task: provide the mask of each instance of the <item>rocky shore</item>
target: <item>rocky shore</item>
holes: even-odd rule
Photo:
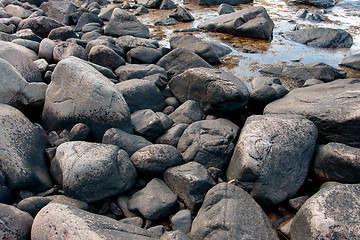
[[[197,0],[190,4],[217,7],[218,16],[201,22],[196,29],[178,29],[179,34],[170,38],[168,47],[162,45],[145,22],[140,21],[138,17],[155,9],[169,11],[169,15],[151,24],[159,26],[175,25],[196,20],[187,7],[171,0],[139,0],[135,2],[99,0],[50,1],[38,0],[0,0],[0,204],[0,239],[159,239],[163,240],[242,239],[360,239],[360,79],[347,77],[349,69],[360,71],[360,54],[353,54],[336,63],[347,68],[337,68],[321,62],[292,65],[265,66],[260,69],[261,76],[253,79],[250,87],[236,75],[218,67],[232,50],[223,44],[199,38],[189,33],[198,31],[219,33],[266,42],[273,40],[275,24],[264,6],[251,6],[252,0]],[[315,48],[345,49],[353,45],[353,35],[342,29],[312,27],[283,33],[282,38]],[[311,9],[332,7],[337,4],[332,0],[291,1],[287,4],[299,4],[304,8],[295,14],[301,19],[324,20]],[[293,89],[284,85],[282,81],[292,81],[297,87]]]

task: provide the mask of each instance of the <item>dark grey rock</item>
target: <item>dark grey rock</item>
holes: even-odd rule
[[[350,48],[353,43],[353,39],[351,35],[346,31],[341,29],[323,28],[309,28],[307,29],[302,29],[284,34],[282,36],[289,40],[308,45],[309,46],[321,48]]]
[[[252,90],[250,93],[250,101],[254,103],[256,105],[260,105],[264,107],[267,104],[286,95],[288,91],[282,84],[280,80],[281,79],[270,77],[260,77],[253,79],[251,82]]]
[[[181,105],[172,113],[168,116],[174,121],[175,124],[183,123],[184,124],[190,124],[197,121],[203,120],[205,119],[205,115],[201,108],[200,104],[197,102],[193,100],[187,100]]]
[[[147,8],[142,5],[138,6],[140,7],[137,7],[133,13],[135,16],[141,15],[142,14],[146,14],[150,12]]]
[[[151,227],[147,229],[148,231],[149,232],[154,235],[154,236],[159,238],[163,235],[165,231],[165,227],[162,225],[158,225]]]
[[[222,3],[217,9],[217,11],[219,15],[228,14],[236,11],[234,9],[230,4],[226,3]]]
[[[88,54],[83,47],[75,43],[69,42],[60,42],[54,47],[53,52],[53,58],[56,63],[71,56],[75,57],[85,60],[89,59],[88,58]]]
[[[8,25],[3,23],[0,23],[0,31],[8,34],[12,34],[16,32],[16,28],[15,25],[11,24]]]
[[[133,48],[141,46],[151,48],[155,48],[153,49],[159,48],[159,44],[157,41],[134,36],[126,35],[127,36],[122,36],[116,39],[116,46],[117,46],[123,49],[127,52],[131,50]]]
[[[116,8],[113,12],[111,17],[107,25],[105,26],[104,31],[105,35],[109,35],[111,36],[118,37],[126,35],[130,35],[135,37],[148,38],[149,38],[149,29],[136,18],[135,15],[131,14],[131,13],[121,9],[120,8]]]
[[[18,208],[23,211],[28,213],[33,217],[35,217],[38,212],[51,201],[51,199],[44,197],[39,197],[36,196],[32,197],[26,198],[22,200],[17,204],[17,208]]]
[[[116,84],[116,88],[123,94],[125,100],[129,107],[131,114],[139,110],[147,109],[151,109],[155,112],[162,112],[166,105],[163,96],[157,86],[153,82],[145,80],[137,79],[132,79]]]
[[[185,130],[189,125],[187,124],[177,124],[175,125],[158,138],[156,139],[155,143],[160,144],[166,144],[171,145],[175,147],[177,147],[178,143],[179,140]]]
[[[262,73],[273,75],[279,77],[283,77],[292,79],[296,81],[299,86],[302,86],[306,80],[314,78],[320,80],[324,82],[329,82],[337,79],[341,79],[346,77],[346,72],[340,69],[337,69],[331,66],[324,63],[308,63],[303,65],[298,66],[288,65],[278,67],[274,66],[266,67],[260,70],[261,74]]]
[[[177,5],[171,0],[162,0],[162,1],[159,7],[160,10],[164,10],[175,9],[177,8]]]
[[[270,239],[274,240],[278,239],[267,216],[261,208],[248,193],[239,187],[228,183],[220,183],[208,191],[203,204],[193,222],[190,235],[191,239],[205,239],[210,236],[215,239]]]
[[[179,230],[186,234],[190,232],[192,223],[192,220],[191,211],[187,209],[183,209],[185,210],[181,210],[174,215],[170,220],[172,227],[172,228],[174,231]]]
[[[180,106],[180,102],[174,97],[170,97],[165,99],[165,103],[169,106],[173,106],[174,108],[178,108]]]
[[[194,100],[198,102],[203,110],[207,114],[218,114],[229,113],[242,108],[245,107],[249,99],[249,92],[244,82],[229,72],[222,71],[217,69],[199,68],[192,68],[172,78],[169,84],[169,86],[175,96],[180,102],[184,102],[187,100]]]
[[[128,190],[134,185],[137,176],[136,171],[129,158],[128,154],[117,146],[105,144],[92,143],[77,141],[62,143],[57,149],[55,157],[51,163],[51,171],[53,176],[63,187],[65,195],[88,202],[94,202],[120,193]]]
[[[144,223],[143,219],[141,217],[137,217],[137,216],[135,217],[130,217],[124,218],[119,220],[119,222],[132,225],[142,228]]]
[[[20,29],[22,30],[18,30],[16,33],[12,34],[14,37],[22,39],[30,40],[38,42],[41,42],[42,38],[34,33],[31,29]]]
[[[31,235],[31,239],[35,240],[46,239],[50,240],[59,238],[64,239],[70,236],[76,236],[80,240],[91,239],[91,238],[115,240],[116,239],[143,240],[150,240],[154,238],[150,233],[143,229],[132,225],[123,223],[105,216],[95,214],[73,207],[55,203],[50,203],[40,211],[34,220]]]
[[[268,205],[277,204],[295,195],[306,179],[310,163],[315,147],[317,136],[317,130],[314,124],[303,116],[295,115],[286,115],[272,114],[270,115],[253,115],[247,119],[241,133],[226,173],[228,181],[233,180],[252,195],[257,202]]]
[[[94,22],[96,23],[89,23],[85,24],[82,28],[82,33],[86,33],[94,31],[100,32],[98,33],[103,34],[104,31],[102,27],[101,29],[101,24]]]
[[[176,19],[169,17],[165,18],[164,18],[157,20],[154,24],[154,26],[168,26],[175,25],[179,22]]]
[[[179,230],[174,230],[176,231],[168,231],[163,234],[160,239],[161,240],[190,240],[190,237],[183,232]]]
[[[79,19],[76,26],[74,30],[77,32],[83,31],[82,30],[82,29],[86,24],[91,23],[100,23],[98,24],[103,25],[103,21],[96,15],[91,13],[83,13]]]
[[[195,20],[191,13],[186,9],[183,7],[178,5],[176,9],[174,11],[170,13],[169,17],[176,19],[177,21],[184,22],[190,22]]]
[[[156,113],[149,109],[141,110],[134,112],[131,116],[131,121],[133,126],[134,132],[144,137],[150,141],[154,141],[173,125],[173,121],[164,114],[160,112],[156,112]]]
[[[130,134],[116,128],[111,128],[106,131],[103,137],[102,142],[108,144],[112,144],[117,146],[121,149],[125,150],[129,155],[130,157],[134,153],[140,149],[144,147],[153,144],[141,136],[139,136]]]
[[[161,4],[162,0],[138,0],[137,3],[146,7],[147,8],[159,8],[160,4]]]
[[[359,238],[360,234],[357,222],[359,222],[359,217],[357,209],[359,204],[358,200],[360,196],[360,185],[358,184],[349,185],[345,184],[325,188],[321,190],[306,201],[295,216],[291,225],[291,239],[297,240],[302,239],[334,239],[338,238],[345,239],[355,239]]]
[[[233,153],[235,143],[234,141],[238,134],[239,128],[234,124],[228,120],[224,119],[218,119],[216,120],[204,120],[193,123],[185,130],[180,139],[177,147],[182,154],[185,162],[193,161],[198,162],[205,166],[206,168],[213,167],[221,169],[226,167]]]
[[[314,6],[322,8],[333,7],[335,5],[335,1],[333,0],[290,0],[289,2],[293,3],[302,4],[314,5]]]
[[[312,168],[314,173],[316,177],[322,180],[329,181],[336,181],[346,183],[360,183],[360,149],[348,146],[344,144],[332,142],[325,145],[318,146],[314,162]]]
[[[360,70],[360,53],[356,53],[349,56],[348,56],[343,59],[342,60],[340,64],[341,65],[348,67],[353,68],[357,70]]]
[[[264,110],[265,114],[269,113],[298,114],[304,116],[315,123],[319,131],[319,143],[337,142],[346,144],[355,147],[360,147],[359,125],[360,119],[360,114],[359,107],[360,95],[358,91],[360,87],[360,79],[345,79],[331,82],[293,90],[284,97],[268,104]]]
[[[184,48],[193,51],[209,63],[212,64],[218,64],[220,63],[220,59],[217,53],[213,47],[212,48],[212,44],[210,44],[192,35],[188,35],[182,36],[178,35],[170,38],[170,45],[171,49],[182,48]]]
[[[153,64],[146,65],[142,64],[128,64],[121,66],[115,70],[116,75],[119,76],[119,81],[124,81],[132,79],[142,79],[148,76],[150,76],[156,74],[160,74],[165,77],[167,76],[166,72],[163,68]]]
[[[64,25],[55,20],[48,17],[43,16],[39,16],[41,17],[28,18],[21,21],[18,26],[17,30],[26,29],[30,29],[36,34],[41,37],[47,37],[47,36],[52,29],[57,28],[62,26]]]
[[[30,235],[32,223],[33,223],[33,219],[30,214],[20,210],[13,206],[0,203],[0,220],[1,224],[0,235],[4,239],[30,239]]]
[[[85,124],[82,123],[78,123],[74,125],[74,127],[70,130],[69,135],[69,140],[72,141],[85,141],[88,137],[90,132],[90,128]]]
[[[214,5],[226,4],[233,5],[246,4],[251,3],[254,1],[252,0],[196,0],[195,3],[199,5],[205,5],[209,6]]]
[[[90,31],[92,32],[88,32],[84,34],[81,36],[81,40],[86,41],[90,41],[95,40],[102,36],[102,34],[97,31]]]
[[[313,78],[311,79],[306,80],[303,86],[301,87],[307,87],[315,85],[324,83],[323,81],[316,79]]]
[[[131,122],[129,109],[121,93],[118,91],[113,83],[94,68],[83,61],[73,57],[70,57],[58,63],[53,73],[51,82],[47,90],[42,118],[44,127],[50,130],[61,128],[71,129],[74,124],[81,122],[89,126],[93,135],[97,140],[101,140],[104,133],[108,128],[116,127],[131,133]]]
[[[214,32],[221,32],[235,35],[245,37],[268,40],[272,39],[274,24],[264,7],[259,6],[255,7],[246,8],[236,12],[228,14],[223,15],[213,19],[203,22],[198,25],[198,28],[203,29]]]
[[[89,41],[86,46],[85,49],[88,53],[94,46],[99,46],[101,45],[106,46],[113,50],[114,51],[123,58],[125,55],[124,50],[121,48],[115,45],[115,41],[113,38],[109,37],[105,37],[105,38],[102,37],[98,38],[99,39]]]
[[[108,47],[104,45],[99,45],[92,47],[90,51],[88,56],[90,62],[97,64],[101,66],[107,67],[113,70],[117,69],[120,66],[125,64],[125,60],[118,54],[115,51]]]
[[[0,185],[0,203],[2,203],[6,204],[10,202],[12,196],[11,193],[10,189],[8,187]]]
[[[33,124],[18,110],[8,105],[0,104],[0,118],[2,123],[0,127],[1,148],[0,155],[2,166],[2,170],[6,177],[6,185],[11,189],[17,190],[24,189],[30,190],[34,192],[39,192],[44,191],[50,188],[52,184],[48,171],[47,165],[45,161],[45,150],[48,143],[42,131]]]
[[[35,52],[36,53],[38,53],[39,49],[40,43],[35,41],[24,39],[14,39],[12,42],[19,45],[23,46]]]
[[[120,8],[119,6],[115,5],[110,5],[106,6],[107,7],[101,9],[100,13],[98,15],[100,18],[101,19],[105,21],[109,21],[113,12],[115,8]]]
[[[170,145],[162,144],[155,144],[153,145],[149,145],[142,148],[135,152],[130,158],[135,167],[139,173],[147,177],[161,176],[168,168],[173,167],[180,165],[184,163],[181,153],[174,147]]]
[[[40,43],[39,47],[39,51],[38,54],[39,58],[41,58],[45,59],[48,63],[52,63],[53,61],[53,50],[56,45],[57,44],[53,41],[47,38],[44,38]]]
[[[45,59],[41,59],[34,61],[34,62],[42,74],[46,74],[45,73],[48,69],[49,65]]]
[[[78,37],[70,26],[66,26],[62,27],[56,28],[52,30],[51,30],[48,36],[49,39],[54,40],[66,41],[69,38],[78,38]]]
[[[71,20],[71,15],[75,13],[77,10],[77,6],[73,3],[70,1],[48,1],[50,2],[45,2],[41,4],[40,9],[44,11],[45,15],[50,18],[54,19],[64,24],[65,25],[69,25],[72,23]]]
[[[169,169],[165,171],[163,177],[165,182],[174,193],[183,200],[187,208],[194,212],[198,210],[203,202],[205,195],[209,189],[213,187],[215,184],[214,180],[208,175],[206,168],[202,165],[196,162],[190,162],[185,164],[175,167]]]
[[[168,75],[169,79],[170,79],[174,76],[184,72],[189,69],[192,68],[199,68],[201,67],[206,68],[210,68],[206,70],[208,70],[213,67],[210,67],[212,66],[199,56],[193,52],[187,49],[182,48],[178,48],[173,50],[169,53],[164,56],[158,61],[157,65],[165,69]]]
[[[126,57],[128,62],[132,64],[154,64],[163,56],[161,52],[159,50],[142,46],[138,46],[138,47],[133,48],[127,53]]]
[[[155,178],[147,184],[145,188],[135,193],[130,199],[128,205],[130,210],[135,211],[139,211],[146,219],[153,220],[157,220],[168,216],[176,210],[177,206],[177,197],[168,187],[163,181],[157,178]]]

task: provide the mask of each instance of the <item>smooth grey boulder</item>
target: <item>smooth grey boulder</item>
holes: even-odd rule
[[[56,43],[50,39],[49,38],[45,38],[40,42],[38,54],[39,58],[41,58],[45,59],[48,63],[52,63],[53,61],[53,50],[56,45]]]
[[[215,183],[208,173],[207,169],[202,165],[196,162],[190,162],[185,164],[167,169],[163,174],[163,178],[165,182],[174,193],[183,200],[187,208],[193,212],[196,212],[200,207],[203,202],[205,195],[209,189],[213,187]]]
[[[18,17],[24,19],[28,18],[32,13],[32,11],[24,9],[23,7],[12,4],[8,4],[4,9],[7,13],[14,17]]]
[[[0,72],[2,73],[0,76],[0,82],[2,83],[0,86],[0,103],[8,104],[22,110],[23,107],[34,106],[40,104],[41,106],[44,102],[45,96],[45,92],[48,86],[44,83],[31,83],[26,81],[17,70],[11,64],[4,60],[0,58]]]
[[[54,47],[53,52],[53,58],[56,63],[57,63],[62,60],[70,57],[71,56],[79,58],[84,60],[88,60],[88,54],[83,47],[75,43],[69,42],[62,42],[64,41],[60,42]]]
[[[116,8],[113,12],[111,17],[108,23],[105,27],[104,30],[105,35],[107,35],[117,37],[128,35],[135,36],[133,37],[149,38],[149,29],[136,18],[136,16],[125,10],[119,9],[121,8]]]
[[[123,94],[124,98],[130,109],[130,113],[133,113],[139,110],[150,109],[156,112],[162,112],[166,105],[164,98],[162,94],[156,85],[152,82],[147,80],[137,79],[130,79],[132,80],[127,80],[123,82],[116,84],[116,88]]]
[[[47,37],[51,30],[65,25],[56,20],[48,17],[42,16],[38,16],[40,17],[29,18],[22,20],[19,24],[17,28],[17,30],[26,29],[30,29],[37,35],[44,38]]]
[[[173,18],[178,21],[183,22],[190,22],[195,20],[195,19],[189,11],[183,7],[178,5],[176,9],[174,11],[170,13],[169,17]]]
[[[19,39],[30,40],[34,41],[39,42],[43,39],[42,38],[34,33],[31,29],[23,29],[19,30],[15,33],[11,35]]]
[[[0,126],[0,137],[2,140],[0,146],[0,156],[2,168],[1,168],[5,175],[7,188],[8,187],[13,190],[29,190],[35,192],[40,192],[48,190],[52,186],[52,182],[48,170],[45,157],[45,150],[48,144],[44,133],[27,119],[20,111],[8,105],[0,104],[0,119],[2,124]]]
[[[250,101],[251,101],[255,104],[265,105],[271,102],[284,96],[289,92],[282,84],[280,80],[281,79],[270,77],[260,77],[253,79],[251,82],[252,89],[250,93]]]
[[[33,221],[33,217],[26,212],[22,211],[17,208],[13,206],[0,203],[0,223],[1,221],[0,236],[4,239],[30,239],[31,228]]]
[[[133,14],[136,16],[143,14],[146,14],[150,12],[145,6],[141,5],[134,10],[136,11],[133,11]]]
[[[174,231],[179,230],[186,234],[190,232],[192,223],[192,220],[191,211],[187,209],[185,209],[177,212],[170,220],[172,227],[172,228]]]
[[[22,200],[17,204],[17,208],[23,211],[28,213],[33,217],[35,217],[38,212],[50,202],[51,202],[51,199],[45,197],[41,197],[35,196],[33,197],[29,197]]]
[[[183,36],[179,35],[178,36],[174,36],[169,39],[171,49],[182,48],[184,48],[193,51],[209,63],[212,64],[218,64],[220,63],[220,59],[212,44],[206,42],[192,35],[187,35]]]
[[[19,51],[33,61],[37,60],[39,59],[36,53],[33,51],[25,47],[11,42],[1,41],[0,42],[0,51],[2,50],[6,51],[8,49],[15,49]]]
[[[131,134],[128,133],[116,128],[109,128],[105,133],[102,140],[102,143],[115,145],[124,150],[131,156],[134,153],[144,147],[152,144],[151,142],[140,136],[135,135]]]
[[[78,37],[70,26],[65,26],[63,27],[56,28],[52,30],[51,30],[48,36],[48,38],[52,40],[56,40],[65,41],[70,38],[78,38]]]
[[[140,37],[128,35],[118,37],[115,44],[126,52],[130,51],[133,47],[134,48],[141,46],[149,48],[155,48],[153,49],[159,48],[159,44],[157,41]]]
[[[317,7],[324,8],[333,7],[335,5],[335,1],[333,0],[291,0],[288,2],[295,3],[304,4],[313,5]]]
[[[86,46],[85,49],[87,52],[90,52],[93,47],[102,45],[108,47],[114,51],[119,55],[122,57],[125,57],[125,54],[123,49],[115,45],[116,40],[111,37],[100,37],[100,38],[93,40],[89,41]]]
[[[337,79],[341,79],[345,78],[347,73],[341,69],[337,69],[331,66],[324,63],[308,63],[303,65],[297,66],[290,65],[280,66],[279,67],[275,66],[266,67],[260,70],[261,73],[269,74],[274,76],[279,77],[289,78],[295,80],[299,86],[302,86],[306,80],[315,78],[324,82],[329,82],[333,81]]]
[[[142,79],[149,76],[157,74],[163,75],[162,76],[167,79],[167,75],[165,69],[156,65],[152,64],[126,64],[121,66],[115,70],[116,75],[118,76],[120,81],[125,81],[131,79]]]
[[[51,172],[56,181],[62,185],[65,195],[87,202],[94,202],[105,198],[110,197],[128,190],[134,185],[137,177],[136,171],[129,158],[128,154],[123,150],[118,147],[113,145],[75,141],[71,141],[60,145],[57,149],[55,157],[51,163]]]
[[[224,4],[235,5],[252,3],[254,1],[252,0],[195,0],[195,3],[202,6],[204,5],[208,6]]]
[[[172,78],[169,83],[169,86],[175,97],[182,103],[188,100],[194,100],[198,102],[203,110],[205,114],[227,114],[245,107],[249,99],[249,92],[244,82],[231,73],[216,69],[200,68],[192,68]]]
[[[175,9],[177,8],[177,5],[171,0],[162,0],[162,1],[159,7],[160,10],[164,10]]]
[[[325,188],[321,190],[308,199],[296,214],[291,225],[291,239],[297,240],[302,239],[358,239],[360,236],[360,232],[358,222],[360,221],[360,217],[358,213],[360,192],[360,184],[341,184],[334,186]]]
[[[284,34],[283,37],[289,40],[300,43],[305,44],[309,46],[321,48],[350,48],[353,43],[353,39],[351,35],[346,31],[341,29],[323,28],[310,28],[306,29],[302,29]]]
[[[114,9],[119,8],[120,8],[119,6],[115,5],[107,5],[106,7],[101,9],[100,13],[98,15],[100,18],[101,19],[105,21],[109,21],[114,10]]]
[[[127,62],[133,64],[155,64],[163,55],[160,50],[152,48],[150,48],[142,46],[138,46],[138,47],[133,48],[129,51],[128,52],[126,56]]]
[[[155,140],[155,143],[160,144],[166,144],[171,145],[175,147],[177,147],[178,143],[179,140],[185,130],[189,125],[187,124],[176,124],[171,128],[165,132],[165,133]]]
[[[17,38],[19,39],[15,39],[11,42],[22,46],[23,46],[35,52],[36,53],[38,53],[39,49],[39,47],[40,43],[36,41],[25,39]]]
[[[127,239],[132,240],[149,240],[154,239],[152,235],[144,229],[128,224],[123,223],[108,217],[95,214],[79,209],[78,208],[56,203],[50,203],[38,213],[34,220],[31,233],[31,240],[37,240],[46,239],[50,240],[72,238],[75,236],[80,240],[96,239],[103,240]]]
[[[175,124],[190,124],[197,121],[203,120],[205,119],[205,115],[201,108],[200,104],[197,102],[193,100],[187,100],[177,108],[176,109],[173,113],[169,114],[169,118],[173,120]]]
[[[169,17],[165,18],[164,18],[157,20],[158,21],[154,22],[154,26],[170,26],[175,25],[179,22],[176,19]]]
[[[318,129],[319,133],[318,139],[319,143],[337,142],[356,147],[360,147],[360,135],[358,134],[360,125],[360,111],[358,107],[360,103],[360,79],[345,79],[343,80],[337,80],[329,83],[325,83],[304,88],[294,89],[285,96],[267,105],[264,110],[264,114],[272,113],[281,114],[297,114],[302,115],[314,122]]]
[[[332,142],[325,145],[319,145],[316,152],[315,159],[312,166],[312,169],[316,177],[321,180],[328,181],[334,181],[346,183],[360,183],[360,148],[356,148],[348,146],[344,144]]]
[[[217,9],[217,11],[219,15],[228,14],[236,11],[234,9],[230,4],[226,3],[221,3]]]
[[[142,148],[135,152],[130,158],[137,171],[144,176],[148,177],[152,177],[161,176],[168,168],[173,167],[180,165],[184,163],[181,153],[173,146],[165,144],[155,144],[153,145],[149,145]]]
[[[81,122],[89,126],[95,139],[100,140],[107,129],[114,127],[119,128],[127,132],[132,132],[131,126],[130,111],[121,93],[117,90],[115,85],[94,68],[83,61],[74,57],[70,57],[59,62],[56,67],[52,75],[52,80],[47,90],[42,118],[44,127],[49,130],[64,128],[70,129],[75,124]]]
[[[103,21],[96,15],[91,13],[85,12],[80,17],[74,29],[74,31],[78,32],[82,31],[83,28],[86,24],[91,23],[97,23],[101,25],[103,25]]]
[[[103,35],[97,31],[90,31],[92,32],[88,32],[82,35],[81,38],[82,41],[86,42],[98,39],[99,38]]]
[[[311,79],[306,80],[303,86],[301,87],[307,87],[315,85],[324,83],[323,81],[316,79],[313,78]]]
[[[324,17],[316,13],[311,13],[306,9],[300,9],[296,14],[297,17],[303,19],[313,21],[324,21]]]
[[[177,147],[182,154],[185,162],[195,161],[200,163],[207,168],[211,167],[215,167],[223,170],[227,165],[233,153],[235,142],[234,142],[238,135],[239,127],[228,120],[224,119],[218,119],[216,120],[203,120],[192,123],[184,132],[179,140]]]
[[[207,192],[204,202],[193,222],[190,234],[191,239],[268,239],[274,240],[279,239],[273,229],[269,219],[261,208],[248,193],[239,187],[228,183],[221,183],[218,184]]]
[[[317,129],[315,125],[304,117],[299,115],[291,115],[269,114],[265,115],[255,115],[248,117],[240,135],[232,157],[226,172],[227,181],[233,180],[244,189],[249,192],[257,202],[268,205],[272,205],[280,203],[290,197],[294,196],[305,181],[316,144],[317,136]]]
[[[41,4],[40,9],[44,11],[45,15],[50,18],[54,19],[60,22],[65,25],[69,25],[72,23],[71,18],[72,15],[77,12],[77,7],[73,2],[69,1],[49,1]]]
[[[358,52],[344,58],[339,64],[347,67],[353,68],[357,70],[360,70],[360,52]]]
[[[162,0],[139,0],[137,3],[146,7],[147,8],[155,8],[155,9],[160,7],[160,5],[162,2]]]
[[[156,64],[166,70],[167,73],[170,80],[173,76],[174,76],[184,72],[189,69],[194,68],[201,68],[199,67],[208,68],[212,68],[212,66],[199,56],[193,52],[187,49],[182,48],[178,48],[173,50],[169,53],[163,56]]]
[[[152,179],[146,186],[146,187],[138,191],[133,195],[131,197],[128,203],[129,210],[134,211],[139,211],[145,218],[153,221],[159,219],[164,218],[175,212],[178,205],[177,201],[177,197],[168,187],[163,181],[157,178]]]
[[[108,47],[103,45],[99,45],[92,47],[91,50],[90,49],[88,56],[90,62],[97,64],[101,66],[111,68],[109,69],[114,70],[116,69],[120,66],[125,64],[125,60],[118,54],[115,51]]]
[[[155,112],[150,109],[144,109],[146,110],[141,110],[134,112],[131,116],[131,120],[134,131],[137,134],[144,137],[150,141],[154,141],[173,125],[173,121],[169,118],[162,112]]]
[[[272,39],[274,24],[264,7],[258,6],[243,9],[239,11],[232,13],[223,15],[201,23],[198,26],[198,28],[203,29],[214,32],[221,32],[231,34],[238,36],[260,39],[268,40]]]

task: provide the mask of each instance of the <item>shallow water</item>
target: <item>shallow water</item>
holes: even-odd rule
[[[251,4],[246,4],[235,7],[236,10],[251,6],[264,6],[275,24],[272,42],[238,37],[227,34],[204,32],[193,32],[192,34],[205,40],[212,41],[217,41],[230,47],[234,52],[222,59],[223,64],[215,67],[230,71],[244,81],[249,82],[255,77],[260,76],[259,69],[270,65],[297,64],[315,62],[323,62],[334,67],[339,67],[338,65],[343,58],[355,52],[360,50],[360,2],[356,0],[349,0],[339,1],[335,7],[327,8],[325,13],[319,8],[289,4],[283,0],[256,0]],[[342,49],[323,49],[310,47],[284,39],[280,34],[292,31],[296,24],[301,28],[316,27],[324,27],[344,29],[350,33],[354,39],[354,44],[350,49],[346,48]],[[163,27],[156,27],[152,24],[157,20],[166,17],[172,10],[153,10],[148,14],[137,17],[151,29],[152,38],[156,39],[164,46],[169,46],[169,38],[177,34],[185,34],[183,33],[173,33],[173,30],[191,28],[197,27],[199,23],[218,16],[216,10],[218,6],[208,7],[201,7],[182,1],[177,3],[184,6],[190,10],[196,21],[188,23],[180,23],[174,26]],[[321,22],[308,21],[296,18],[295,14],[300,8],[305,8],[312,12],[318,13],[325,17],[325,21]],[[348,77],[360,77],[360,72],[345,69],[348,73]],[[295,87],[295,85],[291,80],[284,83],[289,88]]]

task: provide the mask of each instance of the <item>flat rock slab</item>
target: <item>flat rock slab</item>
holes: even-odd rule
[[[317,136],[317,130],[314,124],[303,116],[297,115],[274,115],[254,115],[249,117],[246,121],[241,133],[226,173],[227,181],[233,180],[252,195],[254,199],[263,204],[270,205],[277,204],[296,194],[306,179],[310,163],[315,147]]]
[[[236,12],[228,14],[222,15],[213,19],[204,22],[199,24],[198,28],[203,29],[214,32],[220,32],[232,34],[237,36],[268,40],[272,39],[274,24],[264,7],[253,7],[249,8],[246,8]]]
[[[297,240],[304,239],[360,239],[360,231],[359,224],[360,220],[359,209],[360,205],[359,201],[360,195],[360,185],[358,184],[351,185],[345,184],[341,184],[335,186],[324,188],[307,200],[295,216],[291,225],[291,239]]]
[[[342,60],[340,64],[341,65],[348,67],[353,68],[357,70],[360,70],[360,52],[359,52],[352,55],[348,56],[343,59]]]
[[[272,228],[270,221],[262,209],[248,193],[239,187],[228,183],[220,183],[209,190],[205,197],[204,202],[193,222],[190,234],[191,239],[265,239],[274,240],[278,239],[276,234]]]
[[[355,147],[360,147],[360,135],[358,134],[360,130],[360,79],[344,79],[322,84],[292,90],[286,96],[267,105],[264,110],[265,114],[271,113],[296,114],[302,115],[314,122],[318,129],[319,133],[318,141],[321,143],[336,142],[343,143]]]
[[[130,240],[149,240],[154,239],[152,235],[142,228],[120,222],[111,218],[91,213],[77,208],[56,203],[50,203],[38,213],[34,220],[31,233],[31,239],[36,240],[46,239],[50,240],[61,239],[68,239],[76,237],[76,239],[83,240],[93,239],[104,240],[129,239]]]
[[[353,43],[353,39],[351,35],[346,31],[341,29],[321,28],[309,28],[307,29],[301,29],[293,32],[287,33],[283,35],[286,39],[300,43],[305,44],[309,46],[323,48],[350,48]]]

